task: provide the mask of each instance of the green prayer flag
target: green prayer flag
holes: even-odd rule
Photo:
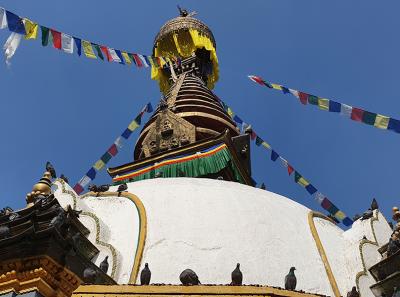
[[[104,60],[104,57],[100,48],[99,45],[92,43],[92,46],[96,49],[98,57],[102,60]]]
[[[42,46],[46,46],[48,45],[49,37],[49,28],[42,26],[40,26],[42,35]]]
[[[302,176],[296,171],[295,170],[295,174],[294,179],[297,184],[298,182]]]
[[[362,118],[362,122],[369,125],[374,125],[375,123],[375,122],[377,115],[376,113],[372,113],[367,111],[364,111]]]
[[[308,103],[312,105],[318,105],[318,97],[313,95],[309,95],[308,98]]]
[[[142,116],[140,113],[135,119],[136,122],[139,126],[141,123]]]
[[[263,141],[260,137],[256,136],[256,145],[259,146],[263,143]]]

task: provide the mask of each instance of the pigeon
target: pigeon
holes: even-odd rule
[[[297,282],[297,281],[296,277],[294,273],[295,267],[291,267],[289,272],[287,276],[286,274],[285,281],[285,289],[288,290],[295,290]]]
[[[265,183],[262,183],[260,187],[261,188],[259,189],[266,190],[266,186]]]
[[[360,214],[356,214],[353,216],[353,220],[354,222],[362,217]]]
[[[361,221],[369,219],[373,216],[373,211],[370,209],[369,208],[366,212],[365,211],[361,217]]]
[[[95,185],[93,184],[89,186],[88,189],[89,191],[94,192],[99,192],[98,187]]]
[[[51,175],[52,178],[56,178],[56,172],[52,164],[48,161],[47,160],[46,167],[46,171],[48,171]]]
[[[389,226],[391,229],[392,231],[394,228],[394,226],[392,222],[387,223],[389,224]]]
[[[392,238],[389,239],[389,241],[387,249],[387,256],[390,256],[397,252],[399,249],[400,251],[400,243],[392,237]]]
[[[243,275],[241,271],[240,270],[240,263],[237,263],[237,264],[236,268],[232,271],[231,275],[231,279],[232,279],[231,285],[239,286],[242,285],[243,277]]]
[[[97,274],[97,272],[93,269],[89,267],[84,270],[83,275],[84,282],[87,284],[91,284],[95,283]]]
[[[128,188],[127,184],[126,183],[122,183],[124,184],[119,185],[117,191],[120,192],[126,191]]]
[[[58,214],[51,220],[50,225],[54,226],[54,227],[59,229],[65,222],[66,218],[64,211],[62,208],[60,208]]]
[[[63,175],[65,174],[61,174],[60,179],[62,179],[65,183],[69,184],[69,181],[67,177],[65,176]]]
[[[359,297],[360,295],[355,286],[353,286],[351,291],[347,293],[347,297]]]
[[[108,256],[106,256],[102,262],[101,262],[99,266],[101,270],[105,273],[107,273],[109,266],[108,260]]]
[[[10,236],[10,228],[8,226],[4,225],[2,226],[0,226],[0,240],[7,238]]]
[[[180,280],[183,285],[199,285],[200,283],[200,282],[197,275],[193,270],[189,269],[185,269],[180,275]]]
[[[109,190],[109,185],[105,184],[106,185],[101,185],[97,187],[98,192],[105,192]]]
[[[373,210],[377,210],[379,207],[377,202],[375,198],[372,199],[374,200],[372,200],[370,209],[373,211]]]
[[[140,279],[141,285],[148,285],[150,284],[151,276],[151,272],[148,266],[148,263],[145,263],[145,267],[143,268],[141,272]]]

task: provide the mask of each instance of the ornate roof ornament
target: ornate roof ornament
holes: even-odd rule
[[[34,185],[31,192],[26,195],[27,207],[29,207],[33,206],[38,197],[41,196],[48,197],[51,193],[51,173],[47,171],[43,174],[43,176],[39,182]]]

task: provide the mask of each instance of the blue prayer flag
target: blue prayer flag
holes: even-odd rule
[[[311,184],[310,184],[305,187],[307,191],[310,195],[312,195],[317,192],[317,189]]]
[[[85,174],[92,180],[94,180],[96,176],[96,171],[93,167]]]
[[[121,61],[122,62],[118,62],[121,64],[125,64],[125,63],[120,50],[116,50],[115,48],[115,51],[117,55]]]
[[[7,11],[6,12],[6,16],[9,30],[16,33],[25,35],[26,33],[24,25],[22,19],[17,15],[11,12]]]
[[[77,50],[78,55],[81,56],[81,39],[79,38],[73,37]]]
[[[152,103],[148,103],[146,107],[146,110],[148,113],[153,112],[153,108],[151,104]]]
[[[132,131],[131,131],[127,128],[122,134],[121,136],[125,138],[126,139],[128,139],[132,133]]]
[[[400,133],[400,121],[392,118],[390,118],[389,121],[388,126],[388,130],[392,130],[398,133]]]
[[[341,112],[341,104],[337,102],[330,100],[329,101],[329,111],[332,112],[339,112],[337,113]]]
[[[353,223],[353,221],[348,217],[347,217],[342,221],[345,226],[351,226]]]
[[[240,117],[239,118],[236,114],[233,119],[234,121],[240,124],[244,123],[243,122],[242,118],[241,120]]]
[[[271,159],[272,161],[276,161],[279,156],[278,152],[277,154],[274,150],[272,150],[271,155]]]
[[[289,89],[283,86],[281,86],[283,94],[284,93],[285,94],[290,93]]]

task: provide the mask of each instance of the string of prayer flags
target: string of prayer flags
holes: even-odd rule
[[[306,105],[308,104],[318,106],[320,110],[322,110],[339,114],[354,121],[360,122],[380,129],[389,130],[400,134],[400,120],[399,120],[386,116],[380,114],[367,111],[360,108],[354,107],[328,99],[309,94],[304,92],[288,88],[284,86],[267,82],[262,79],[261,77],[253,75],[248,75],[249,79],[258,84],[273,89],[282,91],[285,94],[290,94],[298,98],[301,104]]]
[[[250,136],[251,140],[255,141],[256,146],[264,148],[271,151],[271,155],[270,156],[271,160],[275,162],[279,158],[283,167],[285,167],[287,171],[289,176],[293,176],[294,182],[304,188],[310,195],[314,197],[317,202],[335,218],[342,222],[346,226],[352,225],[353,221],[341,211],[325,196],[319,192],[317,188],[313,185],[302,175],[284,158],[276,151],[252,129]],[[217,97],[225,111],[227,112],[234,122],[235,122],[239,125],[243,125],[244,121],[237,115],[233,111],[230,107],[219,98]],[[258,83],[263,85],[267,84],[263,80],[258,77],[251,79]],[[277,84],[272,88],[280,88]],[[249,128],[252,126],[247,124]]]
[[[134,130],[135,130],[140,126],[142,117],[145,113],[149,113],[153,112],[153,108],[151,103],[147,103],[142,109],[138,115],[128,126],[123,132],[114,142],[102,156],[95,163],[79,181],[73,188],[75,192],[79,195],[83,192],[85,188],[89,183],[95,179],[97,172],[103,169],[110,160],[117,155],[119,151],[123,146],[124,139],[127,140]]]
[[[22,18],[15,14],[1,7],[0,8],[0,29],[8,28],[13,33],[17,33],[11,35],[9,42],[4,45],[4,49],[6,52],[7,63],[14,54],[20,42],[21,38],[17,34],[22,35],[27,40],[33,40],[37,39],[38,33],[40,28],[42,46],[46,47],[49,43],[55,48],[69,54],[73,54],[75,44],[76,52],[81,57],[82,50],[86,57],[92,59],[97,59],[110,62],[116,62],[122,65],[135,65],[139,68],[147,68],[151,66],[158,68],[163,67],[167,64],[163,57],[155,57],[133,53],[116,49],[85,40],[36,23],[26,18]]]

